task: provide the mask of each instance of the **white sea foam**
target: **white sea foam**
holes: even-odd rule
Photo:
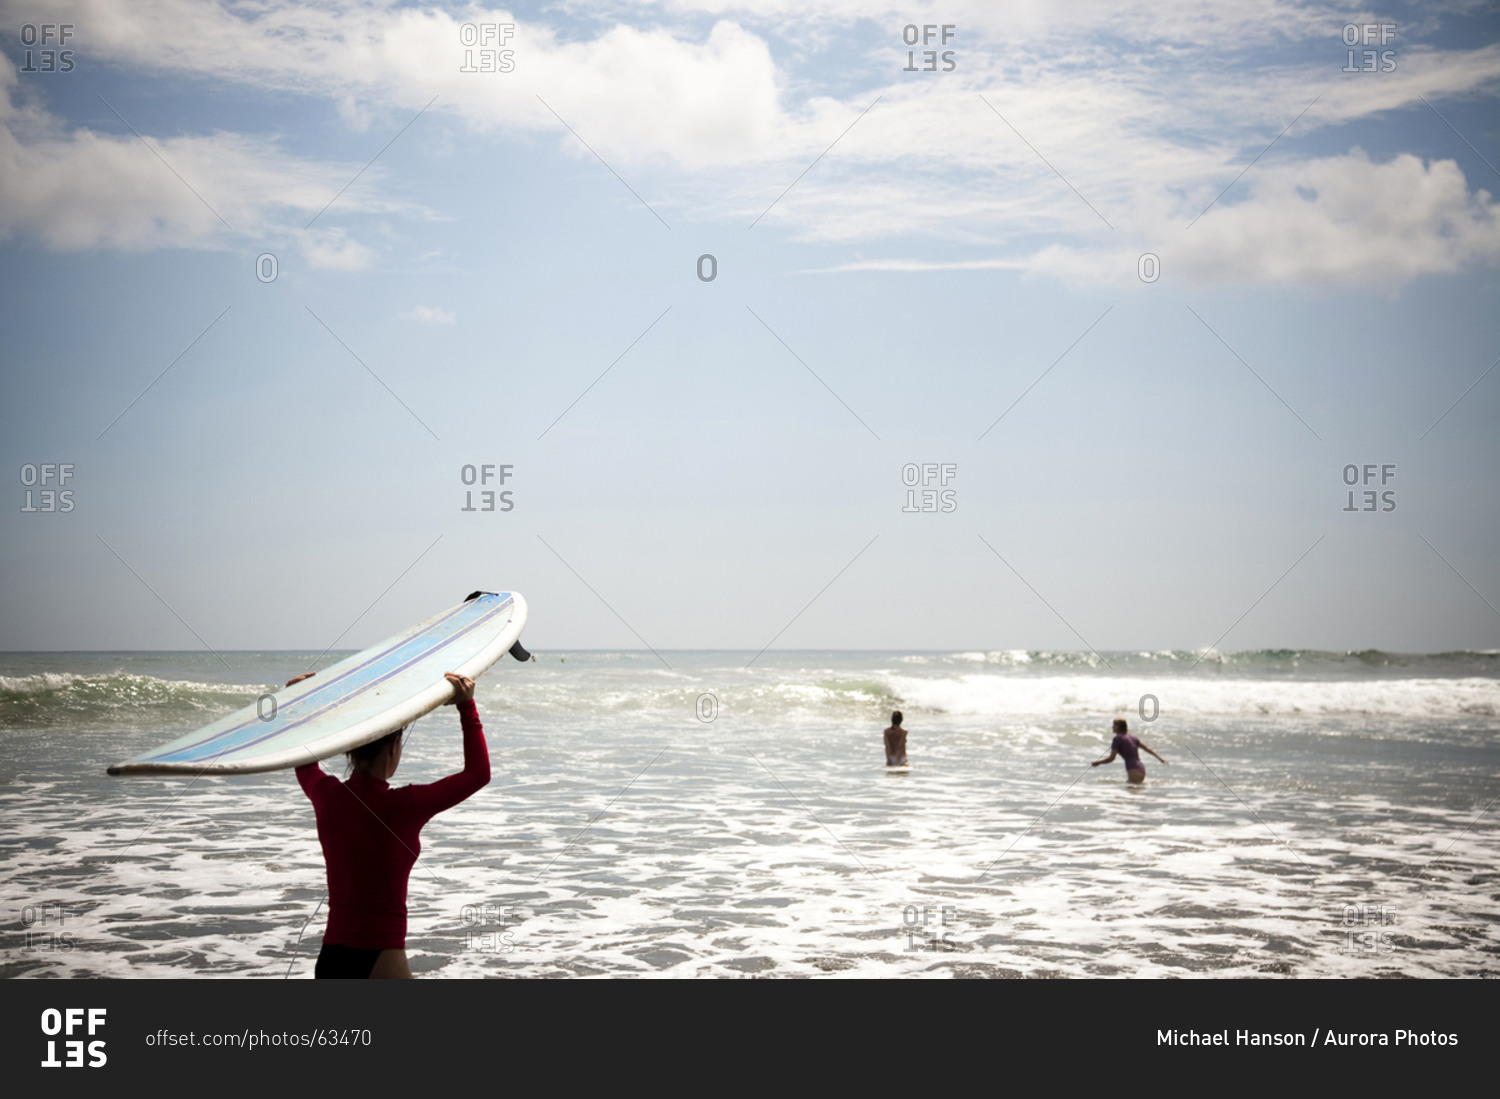
[[[1494,973],[1500,909],[1489,888],[1500,821],[1484,813],[1500,762],[1495,680],[1477,677],[1260,679],[1161,674],[1142,680],[1037,659],[1027,667],[990,660],[767,654],[747,673],[742,661],[672,656],[672,672],[628,654],[496,669],[478,691],[496,776],[489,787],[428,825],[410,884],[408,947],[418,974],[686,976],[1256,976],[1455,976]],[[0,904],[10,915],[0,975],[309,977],[327,917],[322,860],[311,809],[290,773],[227,779],[107,779],[104,765],[174,734],[171,723],[82,728],[63,710],[43,726],[13,726],[0,759],[0,816],[6,823]],[[1089,768],[1105,749],[1104,716],[1132,716],[1144,691],[1160,697],[1163,721],[1149,739],[1172,763],[1149,760],[1145,788],[1127,788],[1121,763]],[[457,721],[448,708],[421,720],[396,781],[430,781],[460,766]],[[1347,904],[1394,912],[1393,950],[1350,949]],[[909,716],[912,771],[893,775],[882,766],[880,729],[897,697]],[[25,941],[22,913],[64,909],[71,950]],[[191,667],[163,673],[203,706],[254,686],[201,683]],[[78,688],[67,672],[33,671],[38,692]],[[695,717],[695,701],[711,690],[723,706],[713,723]],[[32,922],[34,937],[60,929]]]
[[[937,678],[894,674],[883,677],[891,693],[909,706],[946,714],[1004,717],[1039,715],[1127,714],[1138,711],[1146,694],[1154,695],[1164,715],[1311,715],[1364,714],[1420,718],[1500,715],[1500,682],[1485,678],[1348,680],[1324,681],[1247,679],[1123,678],[1085,676],[1011,677],[977,674]]]
[[[567,749],[544,765],[535,760],[429,825],[410,887],[409,949],[418,972],[447,976],[604,974],[622,976],[1262,975],[1459,975],[1483,964],[1498,910],[1464,882],[1487,867],[1494,829],[1470,830],[1472,807],[1411,813],[1383,796],[1328,797],[1241,780],[1237,789],[1275,824],[1271,831],[1206,772],[1164,775],[1143,791],[1127,791],[1118,775],[1029,779],[1023,766],[961,772],[937,750],[899,779],[873,767],[850,773],[772,758],[774,777],[749,757],[677,751],[641,773],[650,755],[590,761]],[[288,775],[240,783],[159,784],[131,798],[131,813],[32,794],[17,837],[24,841],[0,883],[7,905],[60,906],[73,949],[26,952],[12,933],[3,972],[68,976],[309,976],[323,925],[321,859],[309,809]],[[1382,907],[1399,914],[1394,953],[1349,951],[1344,904]],[[1370,866],[1399,868],[1371,887]],[[159,812],[165,815],[134,845],[135,834]]]
[[[45,672],[24,676],[0,676],[0,691],[20,693],[34,693],[65,688],[84,677],[68,672]]]

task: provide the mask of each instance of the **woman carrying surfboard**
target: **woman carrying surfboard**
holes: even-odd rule
[[[419,831],[431,817],[463,801],[491,780],[486,741],[473,699],[474,679],[449,672],[445,677],[451,683],[463,733],[464,769],[433,783],[392,788],[386,783],[400,765],[402,729],[348,753],[352,772],[345,782],[325,773],[316,762],[297,768],[295,775],[314,807],[327,870],[329,918],[315,972],[316,978],[408,978],[412,976],[405,950],[407,885],[410,872],[420,852]]]

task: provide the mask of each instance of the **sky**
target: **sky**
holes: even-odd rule
[[[0,3],[0,463],[9,486],[0,520],[0,650],[316,649],[364,647],[481,589],[521,591],[530,604],[529,648],[788,649],[1491,649],[1499,647],[1500,287],[1500,16],[1483,3],[917,3],[691,0],[522,6],[73,0]]]

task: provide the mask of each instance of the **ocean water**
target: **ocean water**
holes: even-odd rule
[[[500,663],[480,681],[477,697],[494,764],[491,785],[427,825],[409,889],[408,951],[418,976],[1494,976],[1500,939],[1500,653],[1220,653],[980,653],[766,652],[747,669],[752,653],[540,653],[535,664]],[[312,811],[290,772],[227,778],[107,778],[105,767],[217,718],[309,666],[313,653],[0,653],[0,973],[6,976],[310,978],[326,917],[323,870]],[[416,724],[395,783],[429,781],[462,766],[457,717],[445,708]],[[1146,759],[1148,783],[1127,788],[1122,762],[1095,769],[1117,716],[1171,763]],[[912,770],[887,773],[880,736],[893,707],[905,711]]]

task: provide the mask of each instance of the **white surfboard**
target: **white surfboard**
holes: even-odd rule
[[[443,677],[449,670],[475,679],[512,648],[519,659],[529,659],[518,641],[527,619],[527,605],[519,593],[475,593],[462,603],[293,685],[260,698],[257,703],[142,755],[107,768],[110,775],[217,774],[255,773],[294,767],[340,754],[393,732],[451,700],[453,688]]]

